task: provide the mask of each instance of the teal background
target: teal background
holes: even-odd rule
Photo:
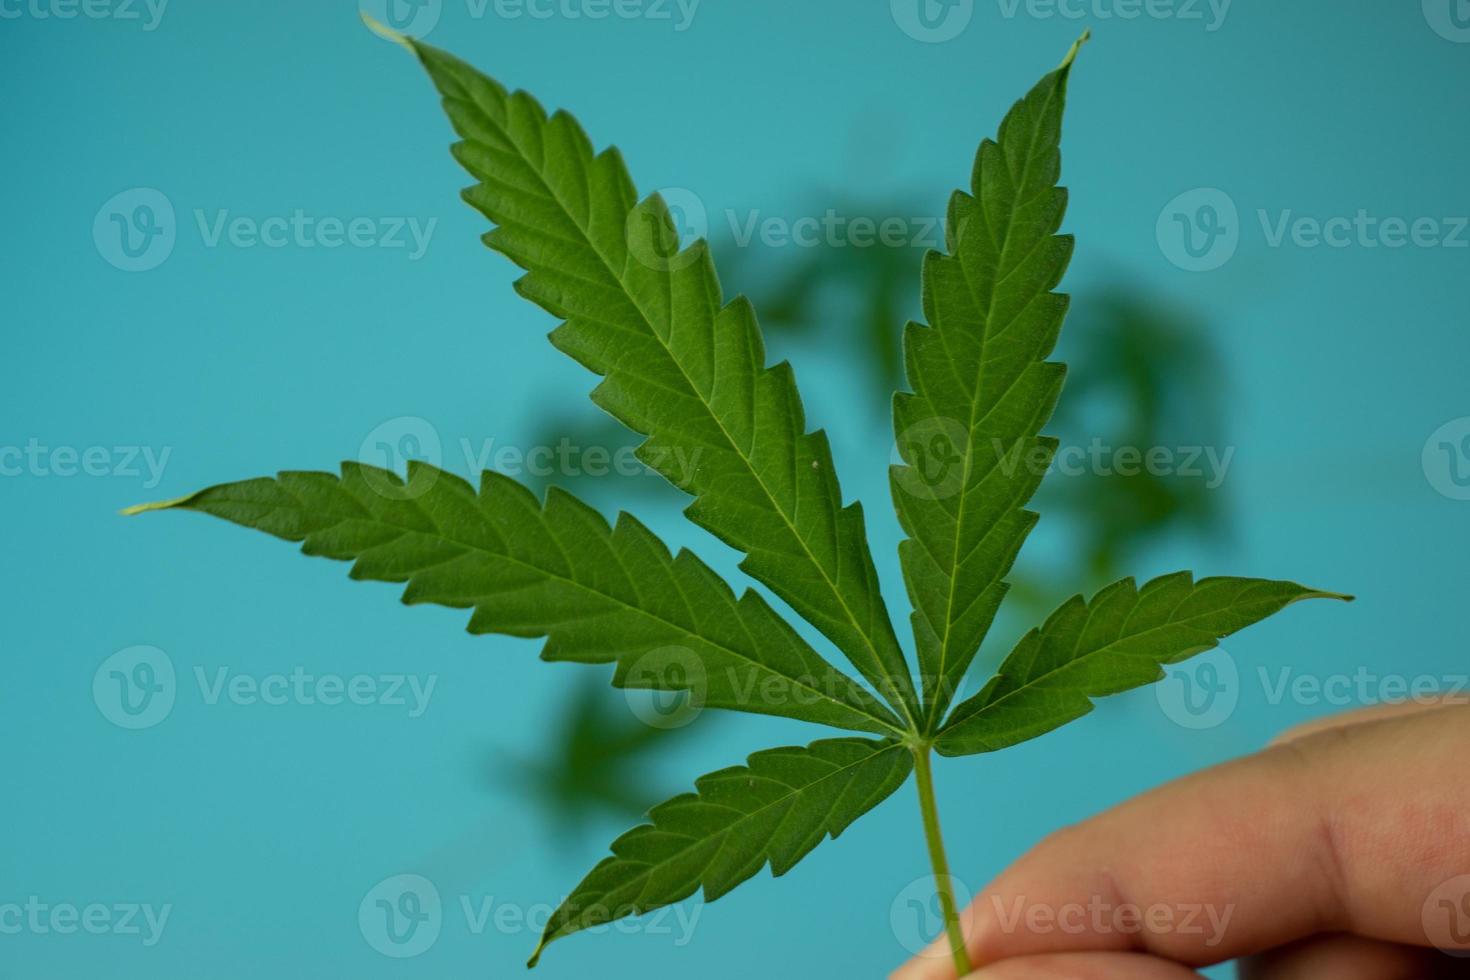
[[[386,419],[430,419],[458,471],[460,438],[517,445],[592,383],[543,341],[552,321],[512,295],[513,267],[477,243],[484,224],[454,193],[467,181],[445,151],[451,133],[421,72],[402,52],[363,29],[352,3],[172,1],[154,31],[128,20],[37,18],[33,4],[0,21],[4,375],[0,446],[142,446],[172,451],[160,485],[129,476],[0,476],[4,537],[0,734],[7,749],[0,819],[0,902],[172,904],[163,940],[146,949],[136,936],[0,934],[0,978],[516,976],[535,939],[526,927],[470,929],[459,898],[526,909],[561,898],[627,822],[601,819],[571,835],[490,773],[491,760],[544,739],[579,667],[538,663],[535,642],[465,636],[460,613],[398,606],[391,586],[347,584],[344,568],[296,559],[289,545],[184,514],[122,520],[119,507],[282,468],[331,468]],[[1002,755],[942,762],[937,775],[955,872],[976,889],[1046,833],[1175,776],[1246,751],[1331,705],[1271,702],[1251,680],[1258,664],[1289,663],[1305,674],[1463,675],[1467,503],[1436,493],[1420,459],[1430,432],[1467,414],[1466,249],[1268,247],[1255,213],[1440,217],[1470,214],[1464,174],[1470,47],[1436,34],[1418,4],[1240,3],[1215,32],[1196,21],[1087,17],[1097,34],[1075,73],[1064,152],[1077,247],[1072,290],[1128,281],[1206,313],[1229,385],[1231,534],[1154,549],[1139,576],[1177,568],[1289,578],[1360,595],[1356,606],[1303,606],[1226,644],[1246,682],[1229,721],[1203,732],[1174,725],[1149,690],[1117,698],[1069,729]],[[462,0],[447,0],[430,40],[578,115],[597,143],[618,142],[642,188],[689,187],[709,206],[802,215],[827,196],[921,200],[935,214],[1011,101],[1058,60],[1084,23],[977,3],[970,26],[947,43],[920,43],[899,29],[886,2],[705,1],[683,33],[669,21],[471,18]],[[657,935],[575,937],[547,953],[543,976],[877,976],[903,960],[903,892],[927,867],[910,788],[776,883],[764,874],[702,914],[688,946]],[[849,496],[864,499],[891,607],[906,614],[884,477],[892,436],[856,401],[852,350],[791,345],[813,424],[830,429]],[[192,674],[225,666],[237,672],[437,675],[431,707],[417,720],[392,707],[206,704]],[[412,262],[403,249],[205,247],[193,210],[266,218],[301,208],[314,216],[437,219],[428,253]],[[381,879],[407,871],[431,878],[446,902],[442,936],[423,956],[399,961],[375,953],[358,928],[358,903]],[[165,650],[180,674],[177,706],[157,727],[131,732],[111,724],[92,701],[92,675],[113,652],[142,643]],[[1182,272],[1160,250],[1154,223],[1169,200],[1197,186],[1224,189],[1241,209],[1240,252],[1214,273]],[[105,200],[135,186],[160,189],[177,209],[177,247],[159,268],[127,274],[99,255],[91,225]],[[797,723],[737,718],[690,730],[647,775],[669,792],[754,750],[822,735]],[[651,522],[737,578],[733,554],[663,510]],[[1066,545],[1044,522],[1033,543],[1041,560]]]

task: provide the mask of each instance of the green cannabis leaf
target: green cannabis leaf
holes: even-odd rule
[[[948,876],[933,787],[930,752],[958,755],[994,750],[1044,733],[1090,712],[1093,699],[1159,680],[1162,665],[1177,662],[1302,598],[1346,597],[1269,580],[1167,576],[1139,588],[1125,579],[1086,602],[1074,598],[1022,641],[980,693],[945,715],[1006,591],[1005,577],[1037,516],[1026,510],[1056,443],[1041,434],[1059,396],[1064,368],[1048,361],[1067,306],[1056,293],[1072,241],[1057,235],[1067,197],[1056,185],[1066,85],[1079,45],[1008,114],[996,142],[982,142],[969,191],[954,194],[948,211],[947,252],[925,257],[922,306],[930,325],[909,325],[905,347],[912,392],[895,401],[902,464],[891,472],[922,680],[917,691],[879,591],[859,505],[844,506],[825,435],[809,432],[789,365],[768,366],[751,304],[724,300],[704,241],[680,249],[669,211],[656,195],[640,202],[616,149],[595,152],[578,124],[429,46],[403,38],[427,70],[461,139],[453,153],[478,181],[463,196],[497,225],[484,239],[527,271],[516,290],[563,321],[552,342],[603,378],[592,400],[646,438],[639,458],[694,497],[687,516],[747,556],[740,565],[828,637],[888,704],[824,660],[755,590],[739,595],[689,551],[674,553],[629,515],[612,522],[557,487],[540,499],[512,479],[487,472],[479,488],[427,465],[411,464],[407,476],[348,462],[339,475],[295,472],[214,487],[180,499],[130,510],[195,510],[303,544],[304,553],[354,562],[353,578],[406,583],[404,601],[471,609],[470,631],[546,638],[543,659],[616,664],[615,685],[686,692],[699,705],[782,716],[880,736],[766,751],[697,781],[697,789],[653,809],[650,823],[626,833],[552,917],[531,964],[554,939],[692,896],[716,899],[769,864],[777,876],[891,794],[915,771],[923,825],[957,971],[970,973]]]
[[[696,498],[686,512],[691,519],[748,556],[741,566],[831,638],[870,682],[908,716],[917,710],[911,677],[879,591],[860,504],[844,506],[825,433],[806,433],[804,413],[789,364],[766,367],[764,347],[753,309],[742,297],[726,304],[704,241],[678,252],[677,232],[666,205],[657,194],[640,202],[620,154],[613,148],[596,154],[578,123],[565,111],[549,116],[530,94],[507,90],[446,52],[411,40],[461,140],[453,155],[479,183],[463,192],[466,200],[498,225],[484,240],[527,271],[516,290],[565,322],[551,334],[555,346],[604,378],[592,394],[595,403],[647,438],[639,458]]]
[[[473,609],[469,631],[548,639],[541,656],[548,661],[617,662],[614,684],[634,688],[690,691],[696,705],[774,714],[866,732],[902,733],[898,720],[868,693],[825,662],[752,590],[738,598],[714,572],[687,550],[674,555],[641,523],[625,514],[611,527],[598,513],[556,487],[548,491],[544,506],[525,488],[506,476],[487,471],[479,492],[458,477],[414,461],[406,484],[390,471],[344,462],[341,475],[295,472],[211,488],[163,506],[199,511],[302,544],[305,554],[353,561],[352,578],[407,583],[403,601]]]
[[[1216,647],[1218,640],[1265,618],[1296,601],[1311,598],[1348,598],[1285,582],[1227,577],[1206,578],[1196,583],[1187,571],[1152,579],[1140,589],[1131,578],[1109,585],[1087,602],[1077,595],[1058,608],[1041,627],[1025,635],[981,692],[956,708],[934,746],[944,756],[994,751],[1036,737],[1092,711],[1092,699],[1118,693],[1162,680],[1162,667]]]
[[[597,866],[553,915],[529,965],[534,966],[548,943],[575,932],[686,899],[702,886],[707,901],[714,901],[770,864],[774,876],[782,876],[827,837],[835,838],[857,819],[890,795],[906,781],[915,761],[910,751],[898,741],[835,739],[798,747],[769,750],[752,755],[747,763],[698,778],[695,793],[675,797],[650,811],[651,824],[633,829],[612,844],[612,855]]]
[[[1055,345],[1067,308],[1067,297],[1053,293],[1072,254],[1072,238],[1056,235],[1065,210],[1067,193],[1058,186],[1062,113],[1071,62],[1070,58],[1009,112],[995,141],[983,141],[975,162],[970,193],[954,193],[945,225],[949,254],[929,253],[923,266],[923,310],[932,327],[912,323],[905,332],[906,362],[914,393],[895,398],[894,423],[904,464],[892,472],[893,499],[908,538],[900,547],[924,689],[927,730],[934,731],[972,661],[1008,589],[1004,579],[1038,516],[1024,508],[1040,483],[1057,443],[1038,434],[1053,412],[1066,368],[1044,361]]]

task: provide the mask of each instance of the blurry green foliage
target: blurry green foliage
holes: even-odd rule
[[[613,691],[605,677],[582,673],[565,709],[553,715],[563,723],[543,740],[540,756],[525,759],[496,750],[491,777],[495,785],[511,784],[518,793],[530,795],[543,807],[554,824],[552,839],[565,840],[565,832],[578,833],[591,818],[610,815],[622,817],[641,813],[664,792],[646,779],[642,764],[676,736],[682,725],[670,715],[662,726],[649,725],[630,708],[624,696],[657,696],[644,692]]]
[[[1097,440],[1110,447],[1167,448],[1181,459],[1188,447],[1222,448],[1223,384],[1218,354],[1211,346],[1205,324],[1136,289],[1112,286],[1100,291],[1083,292],[1075,299],[1059,357],[1072,366],[1051,430],[1064,444],[1084,447]],[[1074,520],[1084,546],[1085,563],[1068,589],[1082,588],[1121,576],[1120,566],[1165,535],[1175,531],[1216,532],[1224,522],[1224,503],[1219,487],[1210,487],[1208,472],[1153,475],[1145,471],[1129,476],[1096,473],[1046,484],[1036,506],[1044,513],[1059,513]]]

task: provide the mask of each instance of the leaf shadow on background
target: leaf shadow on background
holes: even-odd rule
[[[1058,356],[1073,366],[1050,430],[1068,447],[1221,446],[1227,384],[1203,316],[1130,282],[1126,273],[1110,272],[1105,286],[1078,289]],[[789,354],[799,369],[805,344],[839,352],[868,411],[858,417],[877,439],[890,442],[888,408],[902,382],[901,337],[904,324],[918,314],[917,282],[925,248],[913,245],[827,243],[814,247],[771,247],[724,238],[711,245],[730,292],[749,295],[777,357]],[[1216,540],[1229,531],[1228,499],[1203,476],[1144,472],[1133,476],[1091,471],[1045,481],[1035,504],[1048,521],[1064,522],[1074,543],[1062,567],[1040,568],[1028,561],[1013,572],[1006,620],[1032,621],[1075,592],[1090,592],[1119,576],[1121,568],[1177,534]],[[683,740],[718,727],[717,713],[707,713],[688,729],[649,726],[602,677],[577,686],[560,713],[567,721],[536,758],[517,757],[495,746],[489,765],[496,789],[510,787],[536,801],[554,825],[574,832],[594,816],[637,817],[671,792],[648,775],[658,757]],[[555,484],[603,507],[635,502],[641,512],[677,513],[690,499],[650,470],[634,475],[611,467],[604,475],[531,476],[526,482],[539,492]],[[589,403],[548,419],[530,444],[629,452],[640,441],[632,432]],[[861,216],[879,224],[888,217],[923,213],[900,202],[853,203],[832,209],[849,221]]]
[[[1210,341],[1206,322],[1139,289],[1116,285],[1078,294],[1061,347],[1061,355],[1073,367],[1051,427],[1065,445],[1086,446],[1096,439],[1111,447],[1162,448],[1209,447],[1218,451],[1223,444],[1224,386],[1220,358]],[[1228,505],[1208,472],[1155,475],[1145,471],[1138,474],[1094,473],[1044,484],[1037,505],[1077,522],[1084,565],[1072,584],[1089,587],[1119,577],[1128,560],[1170,532],[1183,531],[1215,536],[1226,529]],[[1190,469],[1203,469],[1198,460]]]
[[[631,710],[625,697],[648,692],[622,692],[611,689],[607,678],[588,673],[579,679],[558,717],[563,723],[544,740],[541,753],[532,757],[521,756],[503,746],[495,746],[484,774],[488,785],[498,792],[510,787],[520,796],[528,796],[543,810],[550,823],[550,839],[565,841],[569,835],[581,835],[594,819],[606,816],[628,817],[640,814],[668,794],[647,779],[645,763],[678,741],[685,720],[677,707],[664,711],[660,724],[651,724]]]

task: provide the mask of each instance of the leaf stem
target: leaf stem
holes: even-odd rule
[[[965,977],[973,971],[958,917],[958,911],[939,821],[933,782],[929,744],[913,746],[917,785],[925,835],[947,935],[958,976]]]

